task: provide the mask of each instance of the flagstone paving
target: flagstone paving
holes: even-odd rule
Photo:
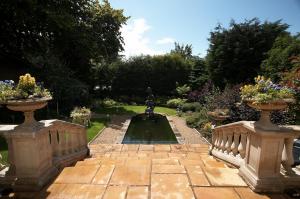
[[[251,191],[243,180],[238,174],[238,169],[224,163],[208,155],[208,151],[209,145],[202,144],[180,145],[132,145],[110,144],[99,144],[90,146],[91,157],[78,162],[73,166],[64,168],[58,177],[47,187],[42,192],[38,194],[37,198],[68,199],[78,198],[83,199],[95,198],[104,199],[212,199],[259,199],[276,198],[287,199],[289,196],[276,194],[270,195],[257,194]]]

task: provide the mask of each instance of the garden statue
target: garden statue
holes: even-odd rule
[[[146,106],[147,106],[145,110],[145,114],[146,114],[148,118],[151,117],[155,116],[154,115],[155,102],[154,101],[154,95],[152,94],[152,90],[149,86],[147,89],[148,97],[147,95]]]

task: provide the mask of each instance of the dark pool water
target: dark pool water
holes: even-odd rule
[[[133,117],[127,130],[123,140],[122,143],[125,144],[173,144],[178,143],[174,133],[166,117],[162,115],[158,114],[155,114],[153,118],[149,118],[144,114],[140,114]]]

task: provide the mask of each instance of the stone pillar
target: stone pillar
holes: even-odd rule
[[[284,188],[284,184],[282,182],[280,178],[280,171],[284,142],[285,138],[293,137],[293,132],[277,131],[267,131],[256,129],[249,134],[247,142],[245,162],[241,166],[239,170],[240,175],[241,175],[253,191],[258,192],[282,192]]]
[[[28,128],[24,128],[24,129],[19,126],[15,130],[11,132],[6,135],[6,139],[10,140],[9,146],[10,158],[12,159],[9,161],[14,163],[14,173],[17,178],[16,179],[13,187],[16,192],[31,192],[38,191],[44,186],[57,174],[57,170],[55,168],[52,163],[52,148],[50,143],[49,132],[45,127],[43,123],[39,123],[39,125],[29,131]]]

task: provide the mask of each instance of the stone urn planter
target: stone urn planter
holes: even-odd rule
[[[34,111],[44,108],[47,105],[48,101],[52,99],[52,97],[44,97],[40,98],[36,98],[24,99],[8,100],[6,103],[7,108],[14,111],[19,111],[24,113],[24,118],[25,116],[24,122],[18,127],[31,127],[36,125],[39,123],[35,120],[34,115]]]
[[[230,117],[229,115],[221,114],[219,113],[222,112],[222,109],[219,109],[215,111],[210,112],[212,111],[207,112],[208,116],[218,125],[220,125],[222,122],[223,121],[229,118]]]
[[[282,110],[286,108],[287,107],[289,103],[293,103],[294,101],[294,99],[280,99],[282,100],[277,100],[266,103],[254,103],[254,101],[252,100],[245,100],[245,101],[247,104],[249,106],[256,109],[256,110],[260,111],[260,118],[258,121],[254,122],[254,127],[257,128],[264,130],[275,131],[281,130],[279,129],[281,128],[277,125],[272,123],[271,120],[270,115],[272,111]]]

